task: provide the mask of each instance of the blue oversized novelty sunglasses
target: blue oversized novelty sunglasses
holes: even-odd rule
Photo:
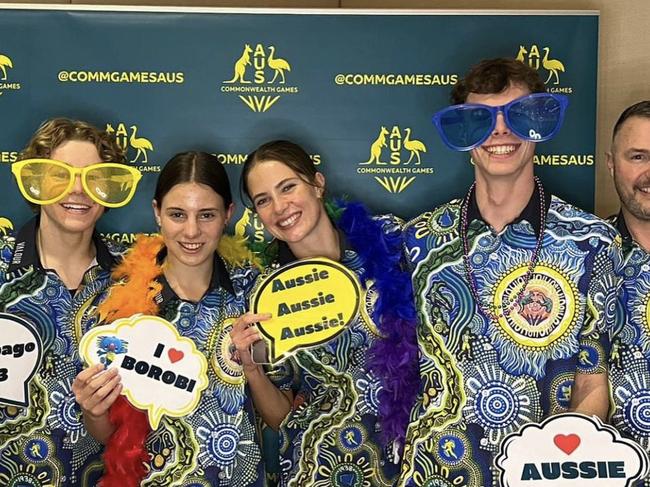
[[[564,114],[569,102],[565,95],[546,93],[534,93],[516,99],[502,106],[491,106],[479,104],[462,104],[446,107],[435,114],[432,120],[445,144],[454,151],[469,151],[479,146],[488,139],[495,127],[498,112],[503,114],[505,123],[517,137],[527,141],[540,142],[551,139],[559,130],[563,122]]]

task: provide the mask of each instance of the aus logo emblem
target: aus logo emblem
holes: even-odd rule
[[[257,242],[259,243],[267,241],[264,227],[256,213],[245,207],[244,211],[240,219],[235,223],[234,232],[235,236],[244,242],[250,242],[248,243]]]
[[[551,81],[553,86],[560,85],[560,74],[565,73],[566,69],[564,63],[559,59],[551,57],[551,49],[548,47],[539,48],[537,44],[533,44],[528,46],[520,45],[515,59],[521,62],[527,64],[534,69],[539,71],[541,68],[547,72],[547,76],[544,82],[547,86]]]
[[[240,100],[250,109],[255,112],[266,112],[285,94],[297,93],[299,89],[295,86],[290,86],[288,82],[289,74],[292,70],[292,65],[286,57],[281,57],[274,45],[257,44],[253,45],[246,43],[241,50],[239,56],[234,60],[231,78],[222,82],[221,92],[237,94]]]
[[[387,191],[391,193],[401,193],[416,179],[416,175],[423,174],[431,174],[433,169],[425,166],[422,154],[427,154],[427,148],[424,142],[415,138],[411,127],[402,127],[395,125],[391,127],[381,126],[375,138],[370,144],[368,156],[368,160],[359,163],[357,170],[358,174],[373,174],[376,181]]]
[[[130,125],[123,122],[116,123],[118,124],[107,123],[105,129],[107,133],[114,135],[117,143],[125,152],[129,163],[136,164],[149,164],[149,153],[154,151],[154,145],[150,139],[139,134],[138,131],[138,126],[134,124]]]

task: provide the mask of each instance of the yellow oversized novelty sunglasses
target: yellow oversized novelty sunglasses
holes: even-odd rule
[[[74,167],[64,162],[48,159],[28,159],[12,164],[12,172],[16,178],[21,194],[29,201],[35,204],[44,205],[55,203],[69,194],[73,187],[75,179],[79,174],[84,192],[95,202],[105,207],[114,208],[124,206],[132,199],[138,183],[142,176],[138,169],[122,164],[114,163],[99,163],[80,168]]]

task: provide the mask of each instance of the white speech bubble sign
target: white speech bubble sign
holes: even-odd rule
[[[29,406],[28,384],[40,366],[42,360],[43,350],[42,340],[35,327],[28,321],[18,316],[6,313],[0,313],[0,357],[0,403],[8,405],[25,407]]]
[[[183,417],[193,411],[199,403],[201,393],[208,385],[206,357],[196,348],[194,341],[179,335],[174,325],[158,316],[136,315],[129,318],[120,319],[108,325],[95,327],[84,335],[80,343],[80,354],[90,366],[101,362],[107,368],[117,368],[122,379],[123,393],[134,406],[147,412],[151,428],[156,430],[164,414],[171,417]]]
[[[590,417],[576,413],[565,413],[545,419],[541,424],[531,423],[505,438],[500,447],[500,451],[494,462],[501,471],[501,482],[504,487],[623,487],[632,486],[636,480],[646,477],[650,473],[648,456],[644,449],[631,440],[623,438],[613,426],[603,424],[597,417]]]

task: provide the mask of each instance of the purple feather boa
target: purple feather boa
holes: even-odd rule
[[[373,280],[378,293],[373,318],[384,338],[375,341],[369,352],[370,368],[381,379],[382,389],[379,394],[379,408],[383,440],[387,443],[395,439],[403,445],[410,414],[419,386],[418,349],[416,335],[416,315],[410,275],[402,269],[402,243],[401,232],[385,233],[381,221],[372,219],[364,206],[358,203],[338,203],[344,208],[337,222],[349,242],[363,262],[364,272],[360,278]]]

